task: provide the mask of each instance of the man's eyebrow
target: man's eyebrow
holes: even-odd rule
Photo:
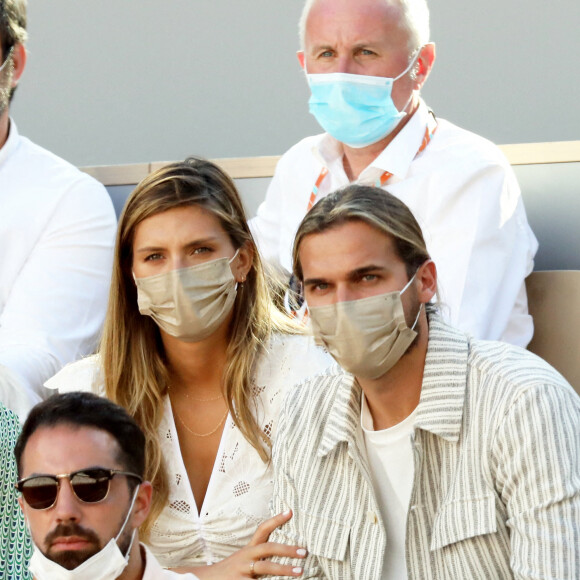
[[[303,285],[305,286],[309,286],[326,283],[328,282],[323,278],[308,278],[303,281]]]
[[[376,272],[384,272],[387,270],[384,266],[374,265],[376,264],[371,264],[366,266],[349,271],[347,275],[348,279],[355,279],[365,275],[366,274]],[[329,282],[326,278],[308,278],[303,281],[304,286],[310,286]]]
[[[334,47],[330,44],[325,42],[325,43],[316,44],[311,46],[309,50],[310,54],[311,53],[327,50],[332,50],[333,48]]]
[[[93,465],[73,470],[67,473],[68,474],[80,472],[89,470],[102,469],[106,470],[113,469],[117,469],[115,468],[104,467],[101,465]],[[55,472],[50,473],[48,472],[34,472],[22,479],[26,479],[32,477],[39,477],[46,476],[53,477],[58,475],[62,475],[62,472],[57,473]]]
[[[366,274],[379,271],[383,272],[386,271],[386,267],[377,265],[371,264],[366,266],[359,268],[353,270],[348,273],[348,278],[351,279],[357,278]]]

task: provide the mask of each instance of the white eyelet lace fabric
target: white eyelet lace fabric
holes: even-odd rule
[[[170,404],[166,398],[165,414],[160,430],[162,448],[170,478],[170,491],[169,504],[154,524],[149,544],[150,549],[163,566],[203,565],[220,561],[248,543],[260,523],[269,516],[269,505],[273,486],[270,465],[263,462],[228,416],[203,505],[198,511],[181,455]],[[270,437],[274,437],[281,403],[287,389],[314,374],[321,372],[334,362],[328,354],[317,348],[309,338],[296,336],[274,336],[259,364],[253,386],[256,397],[258,424]]]
[[[198,511],[182,459],[170,402],[166,396],[164,416],[159,431],[162,449],[169,475],[170,488],[168,505],[154,524],[148,546],[163,567],[173,567],[214,563],[223,559],[247,544],[260,523],[269,516],[269,504],[273,487],[271,470],[235,426],[231,418],[227,418],[203,506]],[[291,387],[311,376],[322,372],[335,362],[326,352],[315,346],[311,337],[275,335],[260,360],[253,384],[256,398],[256,417],[261,428],[273,439],[276,432],[278,415],[285,392]],[[62,392],[77,390],[92,391],[103,396],[104,389],[98,356],[92,356],[68,365],[44,385]]]

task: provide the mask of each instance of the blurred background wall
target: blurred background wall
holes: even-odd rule
[[[29,62],[11,110],[21,133],[78,165],[113,164],[180,159],[189,154],[220,157],[280,154],[304,136],[321,131],[307,109],[308,90],[294,52],[298,49],[297,24],[303,0],[56,0],[29,0]],[[499,143],[547,141],[580,139],[580,82],[575,64],[580,42],[577,30],[580,19],[580,1],[566,0],[547,4],[538,0],[489,0],[485,3],[460,0],[430,1],[432,38],[437,44],[437,62],[422,94],[436,114]]]

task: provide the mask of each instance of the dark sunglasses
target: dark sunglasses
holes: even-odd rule
[[[135,478],[141,483],[142,479],[139,475],[132,473],[118,470],[101,468],[90,468],[76,471],[68,474],[48,475],[36,475],[19,480],[15,485],[16,489],[20,492],[28,505],[33,509],[42,510],[48,509],[54,506],[56,502],[61,479],[68,479],[75,496],[81,501],[87,503],[95,503],[104,500],[109,492],[111,479],[116,475],[122,475]]]

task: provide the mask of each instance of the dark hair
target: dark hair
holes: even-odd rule
[[[422,264],[430,258],[420,227],[410,209],[401,201],[389,192],[375,187],[353,184],[328,195],[315,204],[302,221],[296,233],[293,251],[293,270],[298,279],[303,281],[303,273],[299,254],[300,244],[306,236],[323,232],[351,221],[362,221],[375,228],[393,239],[398,257],[405,263],[407,273],[410,278]]]
[[[90,427],[107,432],[115,439],[119,446],[120,453],[117,459],[124,469],[138,475],[143,478],[145,471],[145,438],[142,431],[134,420],[123,408],[109,400],[87,392],[72,392],[52,396],[48,399],[36,405],[30,412],[23,426],[14,451],[19,477],[22,475],[22,455],[29,439],[35,431],[43,427],[54,427],[58,425],[68,425],[79,428],[84,427]],[[129,483],[135,485],[136,480],[128,479]]]

